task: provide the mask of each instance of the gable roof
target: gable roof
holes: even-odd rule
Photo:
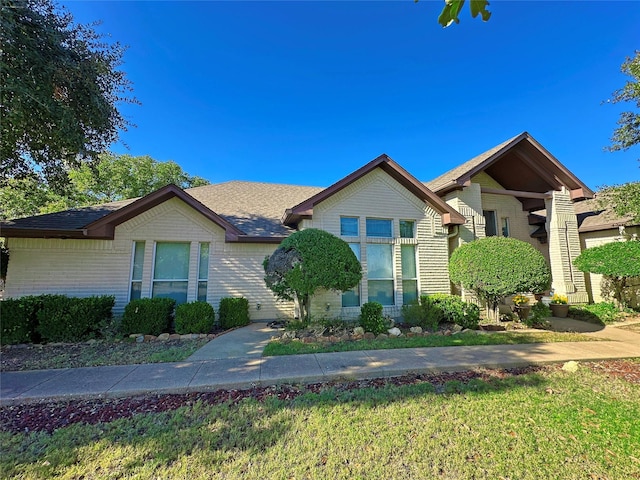
[[[472,177],[481,172],[486,172],[506,189],[518,192],[538,193],[542,194],[565,187],[570,190],[572,199],[577,200],[591,198],[595,194],[526,131],[492,148],[425,184],[441,197],[454,190],[462,188],[470,182]],[[527,209],[532,210],[544,208],[543,200],[533,201],[529,197]],[[528,197],[522,196],[521,201]]]
[[[457,224],[464,224],[466,220],[461,214],[447,204],[437,195],[414,177],[386,154],[382,154],[367,164],[332,185],[293,207],[286,210],[282,223],[286,225],[294,225],[301,219],[312,215],[314,206],[340,191],[379,167],[406,188],[414,195],[430,205],[442,216],[444,225]]]

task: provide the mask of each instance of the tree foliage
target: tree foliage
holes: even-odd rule
[[[607,148],[611,151],[626,150],[640,143],[640,111],[626,111],[621,113],[617,123],[619,126],[615,129],[611,139],[612,145]],[[622,73],[631,77],[623,87],[613,93],[613,97],[610,101],[611,103],[630,102],[636,109],[640,108],[640,50],[636,50],[633,58],[628,57],[621,67]]]
[[[68,169],[95,158],[119,137],[119,132],[129,125],[116,106],[122,102],[136,103],[135,99],[128,97],[131,86],[123,71],[119,70],[124,50],[118,43],[106,44],[94,29],[95,25],[79,25],[74,23],[72,15],[51,0],[3,0],[0,9],[1,16],[0,43],[2,50],[0,60],[0,184],[12,179],[20,179],[39,171],[52,189],[58,190],[66,186]]]
[[[622,185],[606,186],[599,191],[597,196],[599,208],[606,209],[612,209],[615,214],[621,217],[630,217],[630,223],[640,223],[640,182],[630,182]]]
[[[465,0],[445,0],[445,5],[438,18],[438,22],[445,28],[454,23],[458,24],[460,20],[459,20],[458,16],[465,3]],[[488,21],[492,13],[486,9],[490,2],[486,0],[469,0],[469,5],[472,17],[475,18],[480,14],[483,21]]]
[[[629,279],[635,277],[640,277],[640,241],[632,241],[613,242],[583,250],[581,254],[574,260],[574,264],[580,271],[604,275],[604,281],[603,285],[604,296],[612,296],[621,305],[627,305],[626,291]]]
[[[341,239],[325,231],[317,229],[306,229],[294,233],[283,241],[273,254],[264,260],[265,280],[267,286],[280,298],[286,300],[297,299],[301,310],[301,318],[309,321],[311,298],[318,289],[344,291],[356,286],[362,277],[361,265],[348,244]]]
[[[9,219],[64,210],[81,206],[85,206],[143,196],[171,183],[183,188],[189,188],[209,184],[204,178],[189,175],[174,161],[160,162],[148,156],[135,156],[106,153],[99,155],[97,163],[92,165],[84,164],[69,171],[69,184],[62,193],[55,191],[42,176],[35,173],[19,179],[9,179],[4,187],[0,187],[0,218]]]
[[[543,255],[530,244],[516,239],[503,237],[487,237],[463,245],[456,249],[451,256],[449,264],[449,269],[451,281],[473,292],[481,299],[494,309],[503,297],[521,292],[541,292],[549,288],[551,280],[551,274],[550,269]]]

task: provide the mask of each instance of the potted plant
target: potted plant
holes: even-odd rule
[[[528,318],[531,308],[529,304],[529,298],[522,294],[517,294],[511,299],[514,304],[514,312],[519,316],[520,321],[524,321]]]
[[[554,317],[562,318],[566,318],[568,314],[569,308],[567,296],[564,295],[554,294],[551,300],[550,305],[551,310]]]

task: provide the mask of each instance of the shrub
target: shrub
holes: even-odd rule
[[[495,310],[500,299],[506,296],[521,292],[542,292],[549,287],[551,279],[551,273],[544,256],[529,243],[512,238],[504,237],[487,237],[462,245],[452,253],[449,264],[449,269],[451,281],[473,292],[489,306]]]
[[[219,319],[221,328],[226,329],[248,325],[250,323],[249,312],[249,303],[247,299],[242,297],[236,298],[227,297],[220,300],[219,309]]]
[[[175,331],[180,334],[195,333],[209,333],[213,328],[215,321],[215,313],[213,308],[209,303],[201,301],[187,303],[176,306],[175,317]]]
[[[524,324],[529,327],[546,327],[546,319],[550,317],[552,313],[550,308],[541,301],[539,301],[533,305],[531,309],[531,315],[527,318],[523,320]]]
[[[359,321],[360,326],[367,332],[378,334],[385,332],[387,329],[387,323],[382,315],[383,307],[379,302],[368,302],[362,305]]]
[[[402,310],[405,321],[410,325],[418,325],[426,329],[435,330],[439,324],[445,322],[454,323],[464,328],[477,329],[480,318],[479,309],[475,304],[463,301],[459,296],[438,293],[425,296],[421,296],[419,304],[404,306]]]
[[[137,333],[148,335],[158,335],[169,330],[171,324],[172,316],[175,304],[175,300],[168,298],[141,298],[129,302],[125,308],[121,325],[122,333],[126,335]]]
[[[41,304],[37,312],[37,325],[36,329],[43,341],[56,342],[71,342],[84,340],[98,336],[100,331],[111,317],[113,306],[115,302],[115,296],[98,296],[83,298],[68,297],[64,295],[43,295]]]
[[[39,341],[39,336],[36,331],[37,321],[37,311],[42,301],[40,296],[25,296],[25,297],[14,299],[7,299],[0,302],[1,334],[2,344],[18,344]]]
[[[624,314],[613,302],[601,302],[595,304],[575,306],[571,306],[569,309],[569,317],[576,319],[602,325],[614,322],[623,318]]]

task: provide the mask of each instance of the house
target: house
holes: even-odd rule
[[[130,299],[154,296],[171,296],[179,302],[205,300],[216,306],[223,296],[243,296],[249,300],[251,318],[255,320],[292,316],[295,305],[277,300],[264,284],[262,263],[292,231],[312,227],[326,230],[346,240],[364,266],[361,285],[347,292],[322,292],[314,298],[312,315],[356,317],[362,304],[372,299],[383,304],[386,315],[399,316],[403,305],[423,294],[452,291],[448,273],[448,256],[458,245],[489,235],[511,236],[532,243],[550,262],[555,292],[567,294],[571,302],[586,302],[594,296],[584,275],[571,265],[586,243],[580,236],[579,216],[589,217],[578,207],[594,193],[530,135],[524,132],[425,184],[384,154],[326,188],[234,181],[182,190],[172,184],[141,198],[3,222],[0,227],[10,251],[5,297],[47,293],[62,293],[74,296],[113,294],[116,298],[115,312],[121,312]]]

